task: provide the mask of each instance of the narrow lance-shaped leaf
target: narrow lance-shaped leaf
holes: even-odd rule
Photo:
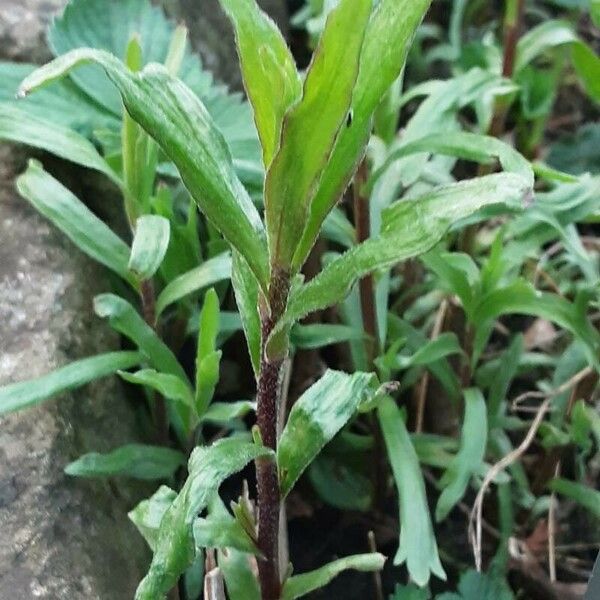
[[[0,140],[24,144],[50,153],[79,165],[101,172],[118,185],[122,185],[120,179],[98,152],[92,143],[84,137],[71,129],[40,118],[7,103],[0,103]]]
[[[117,372],[121,369],[127,369],[139,364],[143,359],[143,355],[138,352],[123,351],[103,354],[75,361],[48,374],[31,380],[9,384],[0,388],[0,414],[16,411],[26,407],[35,405],[58,394],[63,393],[84,385],[92,381]]]
[[[302,98],[298,104],[291,108],[284,120],[279,151],[275,156],[267,174],[265,186],[265,208],[270,255],[272,263],[286,270],[290,269],[295,250],[302,234],[302,227],[306,220],[310,203],[333,148],[338,131],[346,126],[354,87],[358,73],[359,59],[366,28],[371,12],[372,0],[341,0],[338,6],[329,14],[326,26],[306,76]]]
[[[128,262],[130,250],[126,243],[119,237],[75,196],[44,169],[38,161],[30,160],[26,171],[17,180],[16,185],[19,193],[66,235],[87,255],[113,271],[133,285],[134,279],[128,269]]]
[[[366,572],[382,571],[386,558],[382,554],[376,553],[370,553],[345,557],[334,561],[320,568],[310,572],[292,576],[284,584],[282,594],[282,600],[295,600],[325,586],[338,575],[346,570],[356,570]]]
[[[65,473],[72,476],[86,477],[115,476],[125,476],[145,480],[163,479],[172,476],[177,469],[185,463],[185,456],[180,452],[171,448],[151,446],[140,444],[128,444],[120,447],[108,453],[104,454],[94,452],[86,454],[65,467]]]
[[[155,543],[155,551],[149,571],[140,584],[135,595],[136,600],[159,600],[166,597],[167,592],[174,586],[178,578],[193,560],[195,552],[192,528],[193,522],[198,514],[208,503],[223,481],[234,473],[240,470],[252,460],[271,452],[266,448],[229,438],[218,442],[207,448],[196,448],[191,455],[188,467],[189,475],[182,489],[163,516]]]
[[[418,459],[405,425],[402,414],[391,397],[385,397],[378,406],[378,415],[399,496],[400,512],[400,539],[399,548],[393,563],[397,565],[406,561],[410,577],[420,586],[426,585],[430,577],[430,572],[445,580],[446,576],[439,559],[437,545],[429,513],[425,487]]]
[[[255,0],[220,0],[235,29],[236,41],[245,88],[253,110],[262,148],[264,167],[268,168],[279,146],[283,119],[286,112],[301,96],[302,84],[292,55],[276,24],[260,8]]]
[[[237,520],[230,516],[211,516],[207,518],[199,518],[194,521],[193,528],[194,541],[198,548],[231,548],[243,552],[251,554],[259,554],[258,548]]]
[[[167,399],[182,403],[191,408],[193,407],[193,392],[190,386],[181,377],[171,374],[158,372],[154,369],[143,369],[134,373],[119,371],[119,375],[126,381],[133,384],[146,386],[156,391]]]
[[[224,252],[204,262],[197,267],[179,276],[170,282],[162,291],[157,298],[156,307],[157,314],[161,314],[167,307],[191,294],[201,290],[231,277],[232,263],[230,252]]]
[[[166,154],[176,165],[188,190],[206,216],[221,232],[230,244],[244,255],[262,287],[266,288],[268,261],[263,226],[257,210],[234,172],[229,148],[201,101],[184,83],[171,76],[162,65],[152,64],[137,73],[132,72],[111,54],[91,49],[79,49],[62,56],[29,75],[21,85],[19,93],[23,96],[66,75],[79,65],[92,63],[101,66],[118,89],[128,113],[138,123],[159,143]]]
[[[128,267],[133,272],[142,280],[149,279],[155,274],[163,260],[169,244],[170,232],[170,225],[168,220],[163,217],[152,215],[144,215],[136,220],[135,232]]]
[[[144,500],[137,505],[133,510],[128,513],[128,517],[135,525],[150,547],[153,552],[156,548],[156,543],[161,522],[164,515],[177,496],[177,492],[167,486],[163,485],[150,497]]]
[[[241,418],[251,412],[256,410],[256,403],[248,400],[241,400],[233,402],[213,402],[208,408],[201,418],[201,422],[209,422],[224,425],[228,424],[234,419]]]
[[[471,477],[481,471],[486,446],[487,434],[487,415],[485,401],[479,389],[469,389],[464,392],[465,406],[464,422],[462,427],[460,449],[439,482],[444,488],[438,500],[435,516],[438,522],[444,519],[464,495]]]
[[[328,370],[319,381],[309,388],[294,405],[278,443],[277,458],[280,480],[280,488],[282,497],[286,496],[300,476],[320,451],[355,414],[370,392],[376,380],[373,374],[356,372],[352,375],[337,371]]]
[[[600,492],[588,486],[562,478],[556,478],[551,481],[549,485],[550,489],[562,495],[575,501],[585,508],[596,517],[600,520]]]
[[[353,248],[328,264],[319,275],[291,295],[286,311],[269,339],[267,350],[270,356],[277,356],[285,352],[286,346],[281,334],[289,325],[314,311],[336,304],[344,298],[356,280],[375,269],[388,268],[399,262],[428,251],[441,239],[453,223],[472,214],[486,205],[503,203],[512,206],[518,206],[531,191],[527,181],[518,175],[501,173],[436,188],[425,196],[413,200],[397,202],[384,211],[382,232],[379,237],[370,239]]]
[[[318,190],[311,204],[309,218],[294,257],[294,267],[299,268],[304,262],[319,233],[322,221],[341,197],[362,157],[371,132],[372,116],[387,91],[400,75],[415,32],[432,0],[380,0],[369,22],[361,55],[359,72],[353,95],[351,108],[352,122],[349,127],[342,128],[319,184]]]

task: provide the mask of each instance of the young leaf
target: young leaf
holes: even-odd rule
[[[336,560],[313,571],[293,576],[286,580],[283,586],[282,596],[282,600],[294,600],[308,594],[325,586],[343,571],[351,569],[366,572],[382,571],[386,557],[378,553],[372,553],[350,556]]]
[[[164,515],[177,496],[177,493],[169,487],[162,485],[151,497],[139,503],[133,510],[128,513],[128,517],[135,525],[150,547],[155,552],[160,524]]]
[[[454,458],[440,481],[440,485],[444,488],[438,500],[435,516],[438,522],[443,520],[464,494],[472,476],[480,472],[485,452],[487,436],[487,417],[485,400],[479,389],[473,388],[464,391],[465,407],[464,420],[462,428],[460,449]]]
[[[136,220],[135,232],[128,267],[132,272],[142,280],[150,279],[156,272],[160,266],[168,248],[170,235],[170,225],[168,220],[162,217],[154,215],[144,215]]]
[[[138,352],[121,351],[103,354],[75,361],[48,374],[31,380],[9,384],[0,388],[0,414],[11,412],[35,405],[56,395],[82,386],[92,381],[115,373],[121,369],[127,369],[137,365],[143,360],[143,355]]]
[[[371,132],[372,116],[387,91],[400,75],[415,32],[430,4],[430,0],[380,0],[369,22],[360,59],[360,66],[351,104],[352,124],[341,129],[311,205],[308,221],[305,226],[302,238],[294,257],[294,267],[299,268],[304,262],[319,233],[323,220],[340,198],[347,186],[362,157]]]
[[[355,414],[371,390],[376,379],[373,374],[356,372],[352,375],[337,371],[328,370],[319,381],[310,387],[294,404],[278,444],[277,457],[279,471],[281,496],[285,497],[303,472],[322,449]]]
[[[585,508],[596,517],[600,519],[600,492],[592,488],[579,483],[560,478],[556,478],[551,481],[549,485],[550,489],[562,495],[575,501]]]
[[[119,371],[118,374],[126,381],[133,384],[146,386],[156,391],[167,399],[182,403],[191,408],[193,407],[193,392],[188,384],[178,376],[172,374],[162,373],[152,369],[143,369],[133,373]]]
[[[426,585],[430,577],[430,572],[445,580],[446,576],[439,559],[437,546],[429,513],[425,487],[417,456],[407,431],[401,411],[390,397],[385,397],[378,406],[378,415],[399,496],[400,512],[400,541],[399,548],[393,563],[399,565],[406,561],[410,577],[420,586]]]
[[[188,295],[201,290],[214,284],[231,277],[232,264],[231,255],[227,251],[206,261],[197,267],[181,275],[169,283],[162,291],[157,298],[156,307],[157,314],[160,315],[170,305],[180,300]]]
[[[161,65],[151,64],[139,73],[132,72],[113,56],[105,52],[91,49],[80,49],[68,53],[36,71],[24,80],[18,94],[24,96],[41,87],[67,75],[79,65],[92,63],[100,65],[118,89],[128,113],[138,123],[158,142],[167,156],[175,163],[188,190],[206,216],[224,236],[246,259],[262,287],[266,289],[268,262],[263,226],[257,210],[233,170],[231,154],[223,137],[214,124],[204,105],[184,83],[174,78]]]
[[[123,476],[146,480],[164,479],[172,476],[179,467],[185,464],[185,456],[180,452],[170,448],[151,446],[140,444],[128,444],[120,447],[106,454],[95,453],[87,453],[65,467],[65,473],[72,476],[89,477]]]
[[[372,0],[342,0],[329,15],[326,26],[306,76],[302,98],[286,115],[282,129],[280,147],[268,171],[265,186],[265,215],[271,263],[286,270],[290,269],[295,250],[302,234],[302,227],[306,220],[310,203],[334,145],[338,131],[345,125],[352,98],[352,93],[358,73],[359,60],[365,32],[371,12]]]
[[[102,294],[94,297],[94,309],[97,315],[104,318],[108,318],[111,327],[132,340],[147,357],[154,368],[178,377],[188,383],[187,375],[172,352],[156,334],[152,328],[146,323],[135,309],[125,300],[113,294]]]
[[[260,8],[255,0],[220,0],[221,4],[232,22],[236,35],[236,42],[246,91],[253,108],[255,121],[261,142],[264,167],[268,168],[279,147],[284,116],[290,107],[300,98],[302,91],[302,83],[296,68],[294,59],[276,25]]]
[[[432,248],[443,236],[453,223],[472,214],[484,206],[494,204],[518,205],[530,191],[527,181],[518,175],[501,173],[436,188],[425,196],[414,200],[397,202],[384,211],[382,232],[379,237],[370,239],[353,248],[328,264],[315,278],[292,293],[285,313],[269,339],[267,351],[271,356],[281,348],[281,341],[277,338],[289,325],[314,311],[336,304],[344,298],[356,280],[368,273],[377,269],[388,268],[399,262],[423,253]]]
[[[222,440],[206,448],[197,447],[193,452],[189,461],[188,469],[189,475],[181,490],[162,518],[155,545],[155,551],[148,573],[140,583],[135,596],[136,600],[156,600],[164,597],[194,558],[195,552],[193,539],[192,524],[197,515],[207,504],[222,482],[232,474],[242,469],[249,462],[257,457],[269,455],[269,449],[231,438]]]
[[[30,160],[26,171],[18,177],[16,184],[19,193],[66,235],[87,255],[113,271],[126,280],[133,284],[134,280],[127,267],[130,250],[126,243],[120,238],[102,221],[97,217],[75,196],[66,188],[43,169],[40,163]]]
[[[6,103],[0,103],[0,140],[23,144],[49,152],[59,157],[79,165],[98,171],[121,187],[122,183],[117,175],[97,151],[93,144],[84,137],[68,128],[29,114],[25,111]]]

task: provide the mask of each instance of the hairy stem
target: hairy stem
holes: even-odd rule
[[[283,360],[279,359],[273,360],[268,358],[265,351],[265,346],[269,336],[285,308],[289,291],[289,275],[273,269],[270,287],[268,308],[261,317],[262,335],[261,359],[257,389],[257,422],[263,444],[276,451],[277,443],[278,415],[281,390]],[[261,458],[256,461],[258,508],[258,545],[263,555],[258,561],[259,578],[262,600],[279,600],[281,590],[279,570],[279,549],[280,495],[278,474],[276,462],[271,458]]]

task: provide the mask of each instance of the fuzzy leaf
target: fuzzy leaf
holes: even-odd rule
[[[170,234],[170,225],[168,220],[163,217],[152,215],[144,215],[137,219],[134,237],[128,267],[133,272],[142,280],[150,279],[156,272],[160,266],[165,256],[169,244]]]

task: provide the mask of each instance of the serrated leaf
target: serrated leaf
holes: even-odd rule
[[[356,413],[377,379],[371,374],[358,372],[351,375],[338,371],[328,370],[318,382],[313,385],[295,402],[280,438],[277,450],[277,460],[279,471],[281,496],[285,497],[303,472],[319,452]]]
[[[459,450],[441,479],[440,484],[443,488],[436,507],[436,521],[442,521],[463,496],[472,476],[480,472],[483,465],[487,436],[487,414],[485,401],[480,391],[474,387],[464,391],[465,409]]]
[[[54,396],[82,386],[92,381],[112,374],[122,369],[127,369],[139,364],[143,359],[143,354],[136,352],[123,351],[103,354],[75,361],[48,374],[31,380],[13,383],[0,387],[0,415],[38,404]]]
[[[270,355],[280,346],[278,338],[285,329],[311,312],[336,304],[345,297],[356,280],[377,269],[388,268],[399,262],[426,252],[438,242],[453,224],[487,205],[504,204],[511,206],[519,205],[530,190],[527,182],[519,175],[501,173],[436,188],[425,196],[414,200],[397,202],[383,212],[383,226],[380,236],[368,240],[356,246],[328,264],[315,278],[291,294],[286,311],[269,338],[267,350]]]
[[[180,377],[172,374],[162,373],[152,369],[143,369],[133,373],[119,371],[119,375],[126,381],[133,384],[146,386],[154,390],[167,399],[182,403],[191,408],[193,407],[193,393],[188,383]]]
[[[79,65],[92,63],[100,65],[118,89],[129,115],[154,138],[177,167],[188,190],[206,216],[233,246],[246,258],[262,287],[266,288],[268,261],[263,225],[257,210],[233,170],[231,154],[225,141],[203,104],[185,84],[171,76],[163,66],[152,64],[139,72],[132,72],[113,56],[105,52],[91,49],[79,49],[71,52],[57,59],[33,73],[22,83],[19,93],[23,96],[68,74]]]
[[[95,148],[93,144],[80,134],[66,127],[29,114],[25,111],[6,103],[0,103],[0,140],[22,144],[48,152],[71,162],[97,171],[105,175],[112,181],[118,185],[122,185],[121,180]]]
[[[386,557],[378,553],[373,553],[350,556],[339,559],[327,564],[320,568],[310,572],[292,576],[284,582],[282,594],[282,600],[292,600],[299,598],[325,586],[344,570],[356,570],[366,572],[382,571]]]
[[[164,515],[177,496],[177,492],[167,486],[162,485],[151,497],[139,503],[133,510],[128,513],[128,517],[135,525],[150,547],[153,552],[155,550],[160,524]]]
[[[197,267],[179,276],[170,282],[162,291],[157,298],[156,307],[157,314],[160,315],[167,307],[191,294],[201,290],[231,277],[232,263],[230,252],[225,252],[207,260]]]
[[[76,196],[44,170],[39,162],[30,160],[26,171],[18,177],[16,184],[19,193],[66,235],[81,250],[91,258],[110,269],[134,285],[133,279],[127,267],[130,250],[126,243],[120,238],[102,221],[91,212]]]
[[[240,470],[250,461],[270,453],[269,449],[231,438],[222,440],[206,448],[196,448],[190,458],[188,468],[189,475],[181,490],[162,518],[156,542],[154,556],[148,572],[140,584],[135,595],[136,600],[158,600],[166,597],[167,592],[174,586],[178,578],[193,560],[195,555],[192,526],[197,515],[208,503],[223,481],[234,473]]]
[[[178,468],[185,464],[185,456],[180,452],[171,448],[152,446],[140,444],[129,444],[120,447],[108,453],[103,454],[94,452],[86,454],[65,467],[65,473],[72,476],[85,477],[99,477],[122,476],[145,480],[153,480],[171,477]]]
[[[302,234],[302,229],[308,214],[310,204],[335,143],[338,131],[345,126],[352,99],[352,93],[358,73],[360,55],[366,28],[371,12],[372,0],[341,0],[337,7],[329,14],[326,26],[305,79],[302,98],[286,115],[282,127],[280,146],[267,173],[265,185],[265,215],[271,263],[286,271],[290,270],[294,253]]]
[[[588,486],[561,478],[556,478],[551,481],[547,487],[565,497],[572,499],[585,508],[596,517],[600,519],[600,492]]]
[[[431,572],[441,579],[446,580],[446,575],[439,559],[437,545],[429,513],[425,487],[417,456],[407,431],[401,411],[390,397],[385,397],[378,406],[378,415],[399,496],[400,526],[400,541],[394,564],[398,565],[406,562],[410,578],[421,587],[428,583]]]
[[[241,0],[219,0],[235,28],[236,40],[245,89],[253,107],[254,117],[261,142],[264,167],[268,168],[280,144],[281,130],[284,116],[289,108],[300,98],[302,91],[302,84],[292,56],[282,35],[274,22],[263,12],[255,1]]]
[[[169,244],[170,234],[170,224],[166,218],[155,215],[143,215],[137,219],[128,267],[132,272],[142,280],[150,279],[156,272],[160,266],[165,256]]]
[[[299,268],[304,262],[317,237],[324,219],[343,194],[362,157],[371,132],[371,120],[384,95],[401,74],[409,48],[415,32],[430,4],[430,0],[380,0],[369,22],[360,59],[360,67],[351,103],[352,126],[342,128],[319,184],[318,189],[311,204],[309,216],[299,245],[294,257],[294,267]]]

